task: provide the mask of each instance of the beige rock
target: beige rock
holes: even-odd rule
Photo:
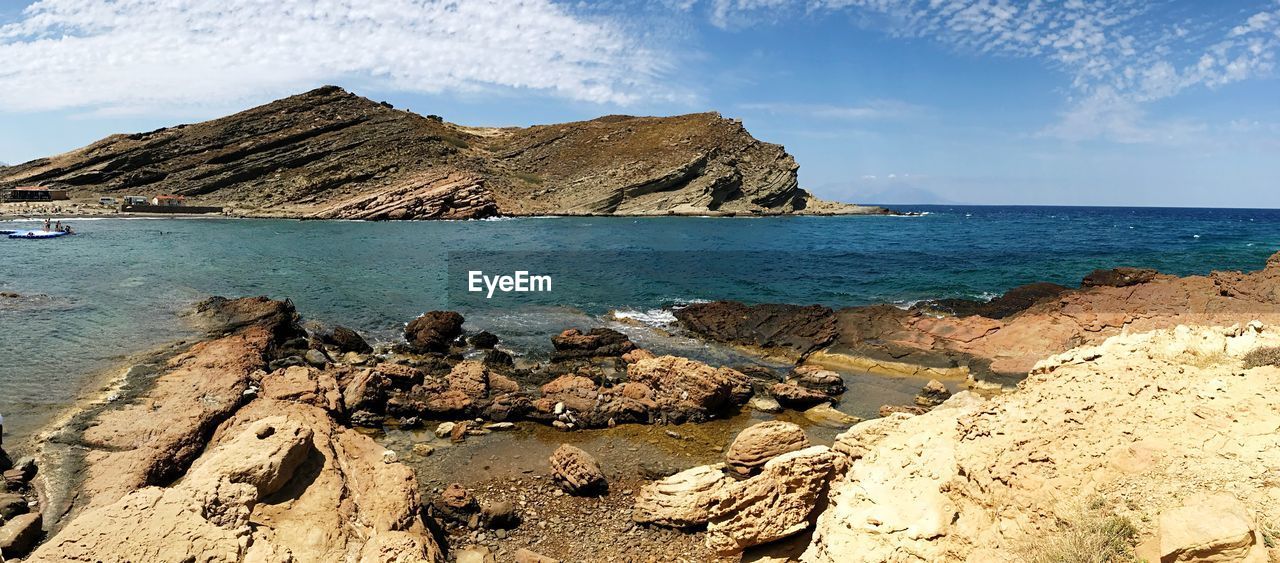
[[[332,373],[311,367],[292,366],[287,368],[270,373],[263,378],[261,396],[271,399],[308,403],[324,408],[334,413],[341,413],[343,409],[342,395],[339,391],[338,384]]]
[[[303,561],[342,560],[351,552],[374,554],[386,561],[433,561],[440,555],[419,514],[416,484],[411,471],[403,465],[382,463],[382,449],[368,437],[336,426],[323,409],[307,405],[260,399],[243,408],[216,433],[208,449],[177,484],[170,487],[145,487],[129,493],[111,504],[95,505],[77,516],[32,555],[30,561],[165,560],[235,561],[293,559]]]
[[[1113,337],[1099,345],[1075,349],[1041,361],[1016,391],[984,399],[971,392],[960,392],[927,413],[916,416],[896,414],[858,424],[838,437],[833,448],[849,461],[849,468],[834,482],[810,544],[800,560],[809,563],[857,560],[986,561],[1026,561],[1038,545],[1050,550],[1072,532],[1060,506],[1072,500],[1099,499],[1098,516],[1123,518],[1137,527],[1139,543],[1152,546],[1148,560],[1199,550],[1252,557],[1245,544],[1257,516],[1246,507],[1280,506],[1280,492],[1267,477],[1280,463],[1273,432],[1280,424],[1280,369],[1241,370],[1240,357],[1255,347],[1280,345],[1280,335],[1264,332],[1182,327]],[[1212,492],[1229,494],[1241,501],[1233,508],[1207,507],[1200,501],[1185,509],[1185,499]]]
[[[1212,494],[1190,499],[1181,506],[1161,514],[1159,521],[1159,559],[1160,563],[1237,561],[1262,563],[1267,560],[1266,550],[1247,508],[1233,496],[1224,494]]]
[[[457,563],[496,563],[496,559],[492,553],[487,547],[481,546],[467,546],[457,551],[455,555]]]
[[[637,522],[680,528],[705,525],[709,518],[709,509],[716,501],[717,495],[733,481],[724,471],[724,464],[697,466],[644,486],[637,496],[632,518]]]
[[[861,421],[859,418],[840,411],[829,404],[825,403],[806,409],[803,413],[803,417],[816,425],[832,428],[847,428]]]
[[[757,471],[769,460],[779,455],[809,447],[809,439],[801,427],[793,423],[775,420],[758,423],[745,429],[738,434],[727,450],[725,455],[728,466],[739,474],[747,475]]]
[[[813,446],[776,457],[765,464],[762,473],[745,481],[732,484],[720,492],[710,510],[705,541],[708,547],[722,554],[738,553],[746,548],[778,540],[799,532],[809,527],[815,509],[837,469],[838,455],[826,446]]]
[[[39,539],[42,533],[42,515],[38,513],[29,513],[16,516],[4,522],[0,529],[0,558],[7,557],[20,557],[27,554]]]
[[[560,487],[567,492],[574,495],[589,495],[601,493],[607,486],[607,482],[596,461],[591,455],[577,447],[567,444],[562,444],[552,455],[549,460],[551,468],[551,476]]]

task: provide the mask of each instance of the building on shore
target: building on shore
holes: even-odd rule
[[[4,195],[4,200],[11,202],[40,202],[70,200],[67,190],[40,186],[20,186],[9,189]]]
[[[154,196],[151,201],[151,205],[166,207],[176,207],[184,205],[184,196],[164,194]]]

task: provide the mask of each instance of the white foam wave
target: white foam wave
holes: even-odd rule
[[[644,325],[656,327],[663,327],[673,325],[677,320],[672,311],[667,309],[651,309],[643,311],[629,309],[613,310],[611,314],[615,320],[636,322]]]

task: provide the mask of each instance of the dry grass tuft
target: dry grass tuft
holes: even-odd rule
[[[1047,537],[1029,538],[1021,550],[1029,563],[1113,563],[1133,560],[1133,549],[1138,529],[1129,519],[1115,514],[1102,500],[1094,500],[1085,505],[1073,508],[1059,517],[1059,531]]]
[[[1244,365],[1246,369],[1267,366],[1280,366],[1280,347],[1262,347],[1253,350],[1244,357]]]

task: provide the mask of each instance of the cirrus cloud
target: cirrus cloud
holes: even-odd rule
[[[190,0],[39,0],[24,10],[18,20],[0,27],[0,112],[35,111],[77,108],[109,113],[224,104],[293,92],[325,82],[355,83],[382,89],[424,93],[465,92],[510,89],[529,90],[568,100],[623,105],[666,94],[655,85],[668,70],[664,57],[607,19],[580,14],[549,0],[225,0],[217,2]]]

